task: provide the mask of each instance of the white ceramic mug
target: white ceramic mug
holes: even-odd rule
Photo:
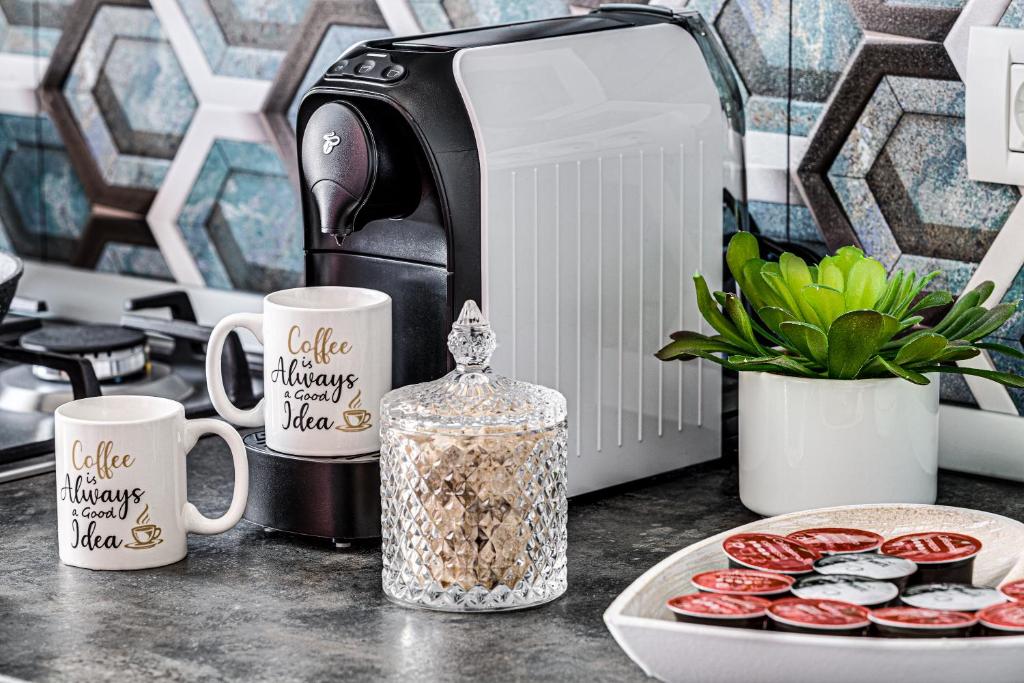
[[[143,569],[177,562],[187,555],[186,532],[212,534],[227,531],[241,519],[247,501],[248,475],[246,451],[240,436],[230,425],[215,419],[186,420],[183,405],[169,399],[147,396],[112,395],[81,399],[63,404],[55,411],[55,446],[56,458],[59,556],[65,564],[92,569]],[[230,506],[224,515],[215,519],[206,518],[186,498],[186,455],[203,434],[217,434],[230,446],[234,469],[234,486]]]
[[[206,361],[207,383],[212,403],[222,417],[236,425],[253,427],[265,425],[267,447],[286,454],[328,457],[371,453],[380,450],[378,415],[380,398],[391,389],[392,337],[391,298],[373,289],[325,286],[283,290],[266,295],[262,314],[237,313],[220,320],[210,336]],[[225,392],[221,370],[222,347],[229,333],[239,327],[250,330],[264,344],[264,398],[253,408],[245,411],[233,405]]]

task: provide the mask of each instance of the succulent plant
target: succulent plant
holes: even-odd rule
[[[1016,311],[1018,302],[1000,303],[988,309],[982,305],[993,293],[994,283],[986,281],[954,301],[949,291],[922,292],[938,271],[919,277],[913,272],[897,271],[887,276],[884,265],[855,247],[844,247],[812,266],[794,254],[784,252],[777,263],[761,259],[758,241],[751,233],[739,232],[730,241],[725,260],[755,316],[750,314],[739,297],[731,293],[711,292],[700,273],[694,275],[698,309],[717,334],[710,336],[691,331],[675,332],[667,345],[655,354],[662,360],[706,359],[738,371],[758,371],[811,378],[848,379],[898,377],[917,384],[929,384],[927,373],[942,372],[982,376],[1015,388],[1024,388],[1024,378],[1011,373],[956,366],[956,362],[978,356],[982,349],[1024,358],[1024,354],[1010,346],[982,341],[1001,327]],[[922,327],[923,312],[953,304],[933,327]]]

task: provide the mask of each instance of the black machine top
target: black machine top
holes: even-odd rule
[[[605,4],[585,15],[526,21],[501,25],[458,29],[436,33],[376,40],[367,42],[367,47],[373,49],[412,51],[446,51],[527,41],[663,22],[697,13],[693,11],[675,11],[661,6],[624,3]]]

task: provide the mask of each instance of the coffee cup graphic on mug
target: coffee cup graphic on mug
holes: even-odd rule
[[[380,400],[391,388],[391,364],[392,320],[390,296],[372,289],[330,286],[286,289],[266,295],[262,314],[238,313],[226,317],[215,326],[207,348],[206,369],[208,387],[212,403],[220,415],[233,424],[250,427],[265,426],[267,447],[286,454],[328,457],[371,453],[379,450],[378,412]],[[225,391],[221,371],[222,348],[229,333],[236,328],[249,329],[264,346],[264,397],[256,407],[245,411],[232,404]]]
[[[56,458],[59,556],[65,564],[93,569],[143,569],[177,562],[187,555],[186,532],[209,534],[225,532],[239,522],[246,504],[248,489],[248,468],[245,447],[238,433],[227,423],[211,419],[187,420],[181,404],[163,397],[114,395],[81,399],[64,404],[55,410],[55,448]],[[186,498],[186,455],[203,434],[217,434],[229,444],[234,468],[234,488],[227,512],[217,519],[206,518]]]

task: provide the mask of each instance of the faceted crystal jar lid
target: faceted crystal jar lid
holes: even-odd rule
[[[546,429],[563,421],[566,416],[566,399],[555,390],[494,374],[489,367],[490,357],[497,345],[494,333],[475,302],[467,300],[448,338],[448,347],[457,365],[455,370],[435,381],[402,387],[386,394],[381,403],[382,427],[405,431],[457,435],[478,435],[532,431]]]

